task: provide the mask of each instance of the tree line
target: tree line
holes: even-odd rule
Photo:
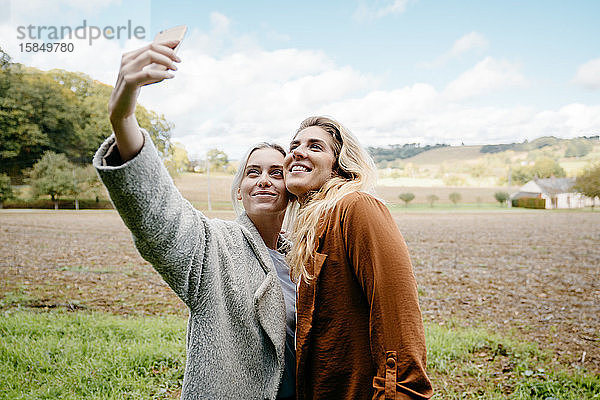
[[[574,192],[578,192],[591,199],[600,198],[600,163],[585,168],[576,178],[572,189]],[[494,194],[494,198],[502,205],[506,203],[510,198],[509,193],[504,191],[499,191]],[[403,201],[407,208],[408,204],[416,198],[413,192],[405,192],[398,195],[398,198]],[[462,199],[462,195],[456,191],[449,194],[449,200],[455,205]],[[436,201],[440,200],[438,196],[433,194],[427,196],[427,201],[432,208]],[[478,197],[477,200],[477,204],[481,203],[482,199]],[[594,208],[594,202],[592,202],[592,212]]]
[[[7,53],[0,49],[0,173],[4,173],[20,184],[27,176],[27,172],[47,151],[64,155],[68,161],[76,165],[89,164],[94,153],[102,142],[112,131],[106,109],[112,87],[97,81],[84,74],[56,69],[46,72],[13,62]],[[139,105],[135,113],[140,126],[148,131],[162,157],[167,158],[173,153],[174,147],[171,143],[171,132],[173,125],[162,116]]]
[[[426,145],[422,146],[418,143],[410,143],[402,145],[397,144],[386,147],[368,147],[368,151],[377,165],[383,161],[393,161],[397,159],[406,159],[415,156],[420,153],[442,147],[447,147],[450,145],[444,144]]]
[[[562,142],[567,142],[564,157],[583,157],[588,154],[593,150],[593,144],[599,140],[599,135],[594,136],[584,136],[572,139],[562,139],[551,136],[544,136],[531,141],[525,140],[521,143],[515,143],[488,145],[483,145],[480,150],[480,153],[487,154],[492,154],[510,150],[521,152],[527,152],[558,144]],[[443,147],[449,147],[449,144],[439,144],[422,146],[418,143],[410,143],[402,145],[397,144],[386,147],[369,147],[368,151],[376,163],[410,158],[427,151]]]
[[[404,202],[406,208],[410,202],[415,199],[414,193],[410,192],[405,192],[398,195],[398,198]],[[503,191],[499,191],[494,194],[494,198],[502,205],[507,202],[510,197],[508,193]],[[455,205],[462,200],[462,195],[457,192],[451,192],[448,197],[451,202]],[[432,208],[436,201],[440,200],[439,195],[431,194],[426,197],[427,201]],[[484,200],[477,196],[477,203],[479,204]]]
[[[599,136],[595,136],[585,136],[572,139],[562,139],[551,136],[544,136],[531,141],[525,140],[521,143],[516,143],[489,145],[484,145],[480,150],[481,153],[488,153],[492,154],[510,150],[524,152],[540,149],[548,146],[552,146],[563,142],[567,142],[564,157],[583,157],[588,154],[593,150],[593,143],[598,142]]]
[[[49,195],[57,208],[59,197],[68,196],[74,197],[77,209],[79,197],[84,193],[97,195],[96,189],[101,186],[91,165],[93,155],[100,145],[112,132],[106,107],[113,87],[94,80],[85,74],[56,69],[45,72],[13,62],[10,56],[0,48],[0,208],[4,201],[15,197],[12,184],[30,184],[32,197]],[[171,141],[172,124],[164,117],[138,104],[136,111],[136,117],[140,126],[146,129],[170,172],[177,173],[188,160],[184,148]]]

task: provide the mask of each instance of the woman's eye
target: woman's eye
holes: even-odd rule
[[[315,143],[310,146],[312,150],[313,149],[322,150],[322,146],[320,144],[316,143]]]
[[[278,169],[279,170],[273,170],[271,174],[278,177],[282,177],[283,175],[283,171]]]
[[[255,169],[251,169],[247,171],[247,176],[255,176],[259,175],[259,172]]]

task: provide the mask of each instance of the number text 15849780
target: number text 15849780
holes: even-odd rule
[[[74,52],[74,43],[57,42],[39,43],[35,42],[31,43],[27,42],[25,43],[20,43],[19,46],[21,52]]]

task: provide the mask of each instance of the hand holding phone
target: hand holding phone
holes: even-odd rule
[[[175,77],[167,69],[176,70],[175,62],[181,61],[174,53],[180,45],[187,29],[185,25],[173,28],[162,31],[157,34],[152,45],[146,45],[141,48],[123,54],[116,83],[109,100],[108,108],[110,120],[115,134],[117,144],[122,160],[126,161],[134,157],[143,146],[144,140],[135,117],[136,106],[141,87]],[[164,46],[173,46],[173,51]],[[155,46],[158,42],[161,46]]]
[[[173,49],[176,53],[180,46],[187,30],[187,25],[181,25],[179,26],[163,30],[157,33],[152,43],[162,43],[172,41],[178,41],[177,45]],[[152,64],[148,67],[156,70],[160,70],[164,71],[167,69],[166,66],[159,64]]]

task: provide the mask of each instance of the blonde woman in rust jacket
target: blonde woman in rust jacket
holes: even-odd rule
[[[163,165],[147,132],[139,129],[134,115],[136,100],[141,86],[173,77],[171,72],[145,68],[151,63],[161,64],[172,71],[179,60],[171,49],[177,42],[153,44],[124,55],[117,83],[110,99],[109,110],[114,133],[98,150],[93,162],[108,190],[115,207],[132,233],[140,254],[151,263],[190,310],[187,334],[187,357],[181,399],[273,399],[293,396],[294,355],[290,359],[286,345],[286,325],[292,320],[295,325],[293,306],[287,308],[282,285],[287,284],[280,261],[274,264],[276,252],[285,242],[279,235],[288,200],[282,168],[285,151],[278,146],[265,144],[253,147],[241,164],[232,188],[233,200],[242,202],[245,210],[236,221],[209,219],[182,198]],[[281,385],[284,370],[291,371],[292,380]]]
[[[423,326],[418,300],[416,283],[406,245],[393,219],[385,206],[368,192],[374,188],[375,165],[353,135],[334,119],[323,117],[311,117],[302,122],[291,142],[284,164],[287,189],[298,197],[299,209],[292,235],[293,246],[289,258],[293,277],[300,282],[297,307],[297,399],[354,399],[428,399],[433,393],[426,372],[426,356]]]

